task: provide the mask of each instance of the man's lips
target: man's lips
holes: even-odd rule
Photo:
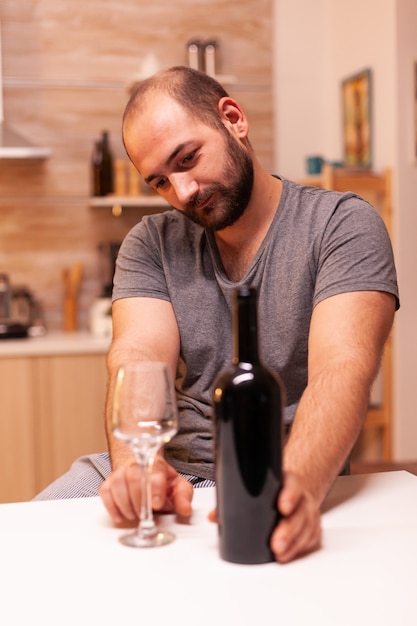
[[[201,202],[195,205],[194,209],[197,211],[201,211],[205,209],[210,203],[214,195],[215,194],[210,194],[208,197]]]

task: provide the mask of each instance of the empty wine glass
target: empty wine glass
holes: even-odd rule
[[[114,436],[120,440],[129,443],[142,470],[141,499],[140,518],[138,528],[132,533],[123,535],[120,540],[123,544],[134,547],[146,547],[161,546],[172,542],[175,537],[171,532],[158,528],[154,521],[151,503],[151,488],[150,477],[155,456],[161,446],[170,440],[178,429],[178,417],[175,391],[171,373],[167,364],[153,361],[136,361],[127,363],[118,369],[113,399],[112,416],[112,428]]]

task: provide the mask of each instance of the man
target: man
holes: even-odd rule
[[[141,84],[128,103],[123,120],[123,138],[128,155],[145,180],[177,210],[145,218],[126,237],[118,257],[113,296],[113,342],[108,356],[109,382],[107,418],[112,470],[99,488],[103,502],[115,522],[135,519],[140,513],[140,471],[129,449],[112,437],[109,426],[110,403],[116,368],[127,359],[165,360],[176,375],[180,418],[179,433],[156,458],[152,482],[153,509],[174,510],[183,515],[191,515],[193,486],[214,484],[211,401],[214,378],[231,360],[231,305],[233,288],[242,283],[257,287],[262,361],[279,372],[287,390],[286,422],[290,434],[284,450],[284,482],[277,504],[283,517],[271,537],[271,548],[277,560],[284,563],[320,546],[320,507],[337,475],[341,472],[358,435],[367,410],[370,387],[378,371],[383,346],[391,328],[398,303],[398,292],[391,247],[384,225],[374,209],[357,196],[304,187],[269,174],[261,167],[248,140],[249,123],[240,106],[212,79],[199,72],[182,67],[167,69]]]

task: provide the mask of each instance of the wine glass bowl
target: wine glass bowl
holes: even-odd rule
[[[151,547],[165,545],[173,541],[175,537],[171,532],[158,528],[155,523],[151,505],[151,488],[150,477],[155,456],[160,448],[174,436],[178,427],[178,416],[175,391],[171,373],[167,364],[154,361],[137,361],[124,364],[118,369],[113,397],[112,418],[112,434],[119,440],[129,444],[141,469],[141,510],[138,528],[133,532],[119,538],[123,544],[133,547]]]

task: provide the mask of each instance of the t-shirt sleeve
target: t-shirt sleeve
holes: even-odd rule
[[[396,273],[391,242],[385,224],[376,210],[365,200],[352,194],[346,194],[341,196],[328,221],[319,245],[318,256],[318,269],[314,297],[314,305],[328,297],[346,292],[357,291],[381,291],[392,293],[396,298],[398,309],[399,298]]]
[[[160,248],[160,239],[157,229],[153,229],[148,220],[144,219],[132,228],[122,243],[117,258],[114,279],[112,299],[113,302],[119,299],[133,297],[152,297],[169,301],[170,299],[162,264]]]

